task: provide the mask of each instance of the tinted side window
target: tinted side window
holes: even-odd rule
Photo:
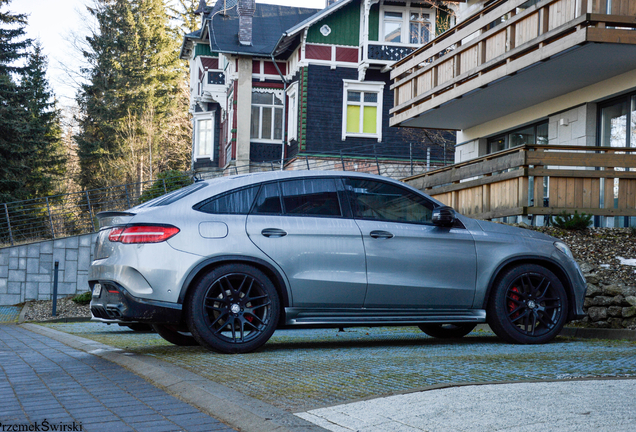
[[[280,197],[280,193],[278,183],[274,182],[275,183],[269,183],[262,186],[257,198],[254,208],[251,213],[254,214],[282,214],[282,209]]]
[[[253,186],[251,187],[229,192],[206,200],[194,206],[194,209],[204,212],[214,214],[248,214],[260,186]]]
[[[406,189],[386,183],[373,180],[357,179],[345,179],[347,187],[351,194],[354,217],[364,219],[400,222],[425,223],[431,223],[433,203],[418,195]]]
[[[333,179],[323,179],[317,178],[281,182],[285,215],[333,216],[342,216],[335,180]]]

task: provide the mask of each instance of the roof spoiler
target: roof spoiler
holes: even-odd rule
[[[103,211],[96,214],[98,220],[100,229],[106,227],[121,224],[126,222],[126,218],[130,218],[136,215],[135,213],[119,211]]]

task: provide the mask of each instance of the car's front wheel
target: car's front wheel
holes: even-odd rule
[[[455,339],[464,337],[472,331],[477,325],[473,323],[459,323],[457,324],[420,324],[418,327],[426,334],[434,338],[449,339]]]
[[[280,311],[279,299],[275,287],[265,274],[252,266],[241,264],[229,264],[215,268],[198,281],[186,303],[187,323],[195,339],[203,346],[209,349],[223,353],[246,353],[256,350],[268,341],[276,328]]]
[[[511,343],[534,344],[548,342],[558,335],[567,320],[568,302],[565,290],[561,282],[550,270],[535,264],[524,264],[510,269],[498,277],[493,288],[487,310],[487,319],[492,330],[501,338]]]

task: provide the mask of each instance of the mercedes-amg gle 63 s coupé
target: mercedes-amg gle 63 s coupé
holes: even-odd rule
[[[125,211],[99,213],[101,227],[89,276],[92,293],[91,311],[96,319],[106,322],[151,323],[163,338],[178,345],[198,344],[222,353],[246,353],[263,346],[277,328],[415,325],[432,337],[454,338],[466,335],[479,323],[487,323],[500,338],[513,343],[543,343],[555,338],[567,321],[582,317],[586,283],[566,243],[535,231],[468,218],[404,183],[378,176],[349,172],[304,171],[237,175],[196,183]]]

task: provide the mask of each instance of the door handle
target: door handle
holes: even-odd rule
[[[395,236],[391,233],[386,231],[377,230],[375,231],[371,231],[370,235],[372,238],[379,239],[389,239],[394,237]]]
[[[287,235],[287,232],[281,229],[273,228],[266,228],[261,231],[262,235],[266,237],[276,238],[283,237]]]

